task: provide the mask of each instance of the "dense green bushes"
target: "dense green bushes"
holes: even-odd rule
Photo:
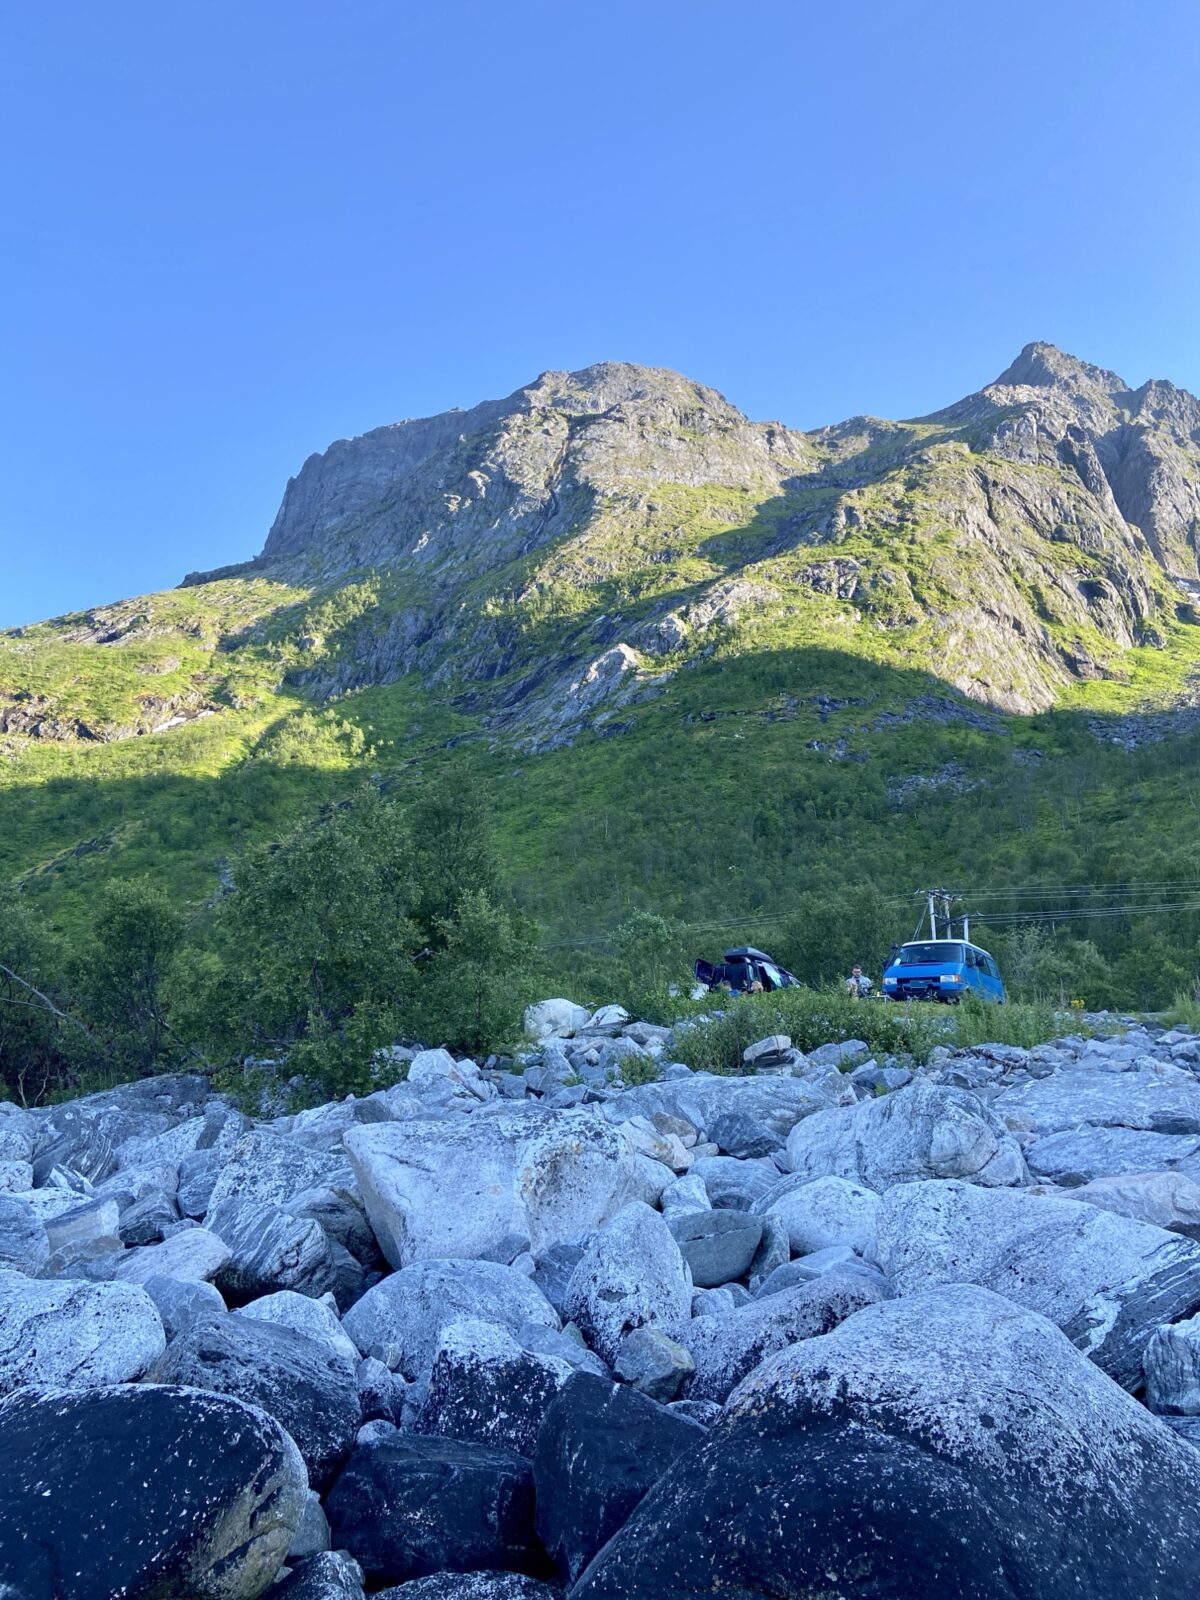
[[[373,1057],[382,1046],[407,1037],[473,1052],[516,1040],[539,974],[536,929],[504,901],[481,800],[466,778],[455,789],[460,803],[451,817],[443,794],[427,794],[408,814],[371,788],[242,860],[230,891],[187,922],[156,884],[141,882],[108,886],[80,954],[70,959],[20,899],[5,901],[0,943],[0,1062],[6,1093],[28,1100],[186,1064],[221,1066],[254,1058],[279,1061],[324,1097],[373,1086]]]

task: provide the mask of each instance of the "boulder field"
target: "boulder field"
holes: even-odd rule
[[[935,1050],[928,1063],[872,1058],[860,1041],[835,1041],[806,1055],[775,1035],[745,1053],[758,1070],[736,1077],[693,1072],[673,1058],[673,1030],[555,1000],[533,1009],[518,1057],[481,1064],[438,1050],[392,1049],[379,1090],[294,1114],[248,1117],[196,1075],[153,1078],[48,1109],[0,1103],[0,1596],[5,1600],[453,1600],[607,1600],[723,1594],[734,1600],[1188,1600],[1200,1591],[1200,1038],[1135,1022],[1039,1044]]]

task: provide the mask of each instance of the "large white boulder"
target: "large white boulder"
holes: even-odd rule
[[[568,1036],[587,1025],[590,1015],[588,1009],[563,998],[553,998],[528,1006],[525,1011],[523,1020],[525,1033],[531,1038],[538,1041],[553,1036]]]
[[[974,1184],[990,1186],[1020,1185],[1029,1179],[1025,1162],[1016,1141],[976,1095],[919,1078],[909,1087],[889,1095],[818,1113],[799,1123],[788,1136],[787,1161],[794,1173],[811,1178],[837,1176],[882,1192],[896,1185],[932,1178],[965,1179]]]
[[[1075,1344],[1121,1384],[1132,1388],[1140,1384],[1143,1352],[1156,1327],[1200,1308],[1200,1245],[1154,1226],[1079,1203],[1010,1190],[987,1190],[969,1183],[928,1181],[892,1187],[884,1196],[876,1220],[878,1262],[898,1294],[907,1295],[950,1284],[980,1284],[1055,1321]]]
[[[608,1220],[623,1204],[645,1192],[640,1163],[618,1132],[589,1109],[553,1111],[533,1105],[489,1109],[458,1121],[415,1121],[357,1126],[346,1133],[345,1143],[372,1227],[388,1260],[396,1269],[422,1259],[477,1258],[515,1237],[537,1254],[553,1243],[578,1237]]]

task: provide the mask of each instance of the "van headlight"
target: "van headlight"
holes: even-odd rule
[[[961,974],[943,974],[940,978],[941,983],[961,983],[963,980]]]
[[[898,980],[893,976],[885,976],[883,980],[884,986],[895,986]]]

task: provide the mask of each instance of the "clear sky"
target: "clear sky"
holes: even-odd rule
[[[808,428],[858,412],[918,415],[989,382],[1029,339],[1045,338],[1138,382],[1159,375],[1200,391],[1200,6],[1193,0],[864,1],[830,6],[795,0],[236,0],[43,0],[4,7],[0,33],[0,626],[174,584],[187,570],[246,558],[259,550],[288,476],[336,436],[509,392],[542,371],[615,358],[675,367],[718,388],[750,414]]]

